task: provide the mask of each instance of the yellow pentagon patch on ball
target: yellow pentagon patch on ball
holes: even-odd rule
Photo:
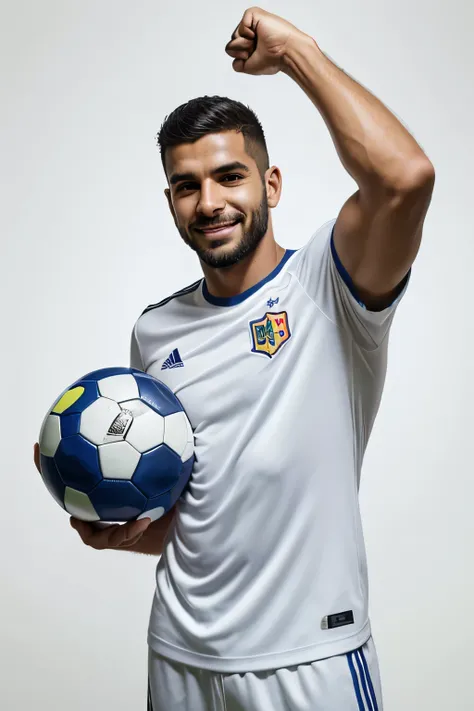
[[[82,386],[78,386],[67,391],[59,400],[54,407],[51,412],[55,414],[61,414],[74,404],[83,394],[86,389]]]

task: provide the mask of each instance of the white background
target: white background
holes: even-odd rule
[[[357,187],[340,162],[325,123],[301,89],[288,76],[254,77],[235,73],[224,48],[248,5],[242,2],[178,2],[107,0],[1,2],[1,177],[2,459],[0,705],[6,711],[127,711],[146,708],[146,630],[154,586],[155,558],[124,552],[98,552],[83,545],[64,513],[48,494],[32,464],[32,451],[44,414],[61,391],[85,372],[107,366],[128,365],[129,332],[143,308],[201,277],[200,264],[176,232],[163,192],[166,185],[155,137],[166,115],[193,97],[218,94],[242,101],[256,112],[266,133],[271,162],[283,171],[283,195],[273,217],[277,242],[288,248],[300,248],[323,223],[333,218]],[[474,707],[472,675],[473,527],[472,411],[473,383],[471,283],[474,256],[472,218],[474,11],[466,1],[400,0],[335,0],[325,3],[269,1],[264,6],[314,37],[325,53],[385,103],[409,128],[437,169],[436,186],[412,280],[393,324],[386,389],[365,460],[360,497],[369,562],[372,626],[380,661],[386,711],[465,711]]]

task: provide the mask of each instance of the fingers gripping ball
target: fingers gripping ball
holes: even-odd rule
[[[190,478],[194,461],[194,439],[191,425],[179,400],[167,386],[152,376],[132,368],[108,368],[92,372],[75,382],[61,395],[43,421],[39,437],[41,474],[47,488],[59,504],[71,515],[84,521],[121,522],[148,517],[155,521],[170,510],[183,492]]]

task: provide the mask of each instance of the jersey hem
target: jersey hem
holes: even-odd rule
[[[149,631],[147,641],[150,648],[158,654],[170,660],[190,666],[220,673],[240,673],[260,671],[283,668],[318,661],[322,659],[347,653],[362,646],[371,637],[371,629],[370,620],[367,621],[363,628],[356,633],[345,638],[316,644],[283,652],[264,655],[245,657],[221,657],[199,653],[181,648],[172,644]]]

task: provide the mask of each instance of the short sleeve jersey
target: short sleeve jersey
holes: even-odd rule
[[[263,280],[235,298],[216,298],[208,292],[204,278],[146,310],[137,320],[132,335],[131,364],[163,381],[179,397],[194,429],[196,459],[191,478],[180,500],[159,561],[148,636],[149,645],[162,656],[193,666],[228,673],[287,667],[350,651],[364,643],[370,635],[367,568],[358,497],[361,466],[369,437],[379,406],[386,373],[388,337],[395,310],[407,287],[410,271],[400,285],[395,302],[383,311],[373,312],[363,306],[336,252],[332,236],[335,219],[322,226],[301,250],[287,250],[277,267]]]

